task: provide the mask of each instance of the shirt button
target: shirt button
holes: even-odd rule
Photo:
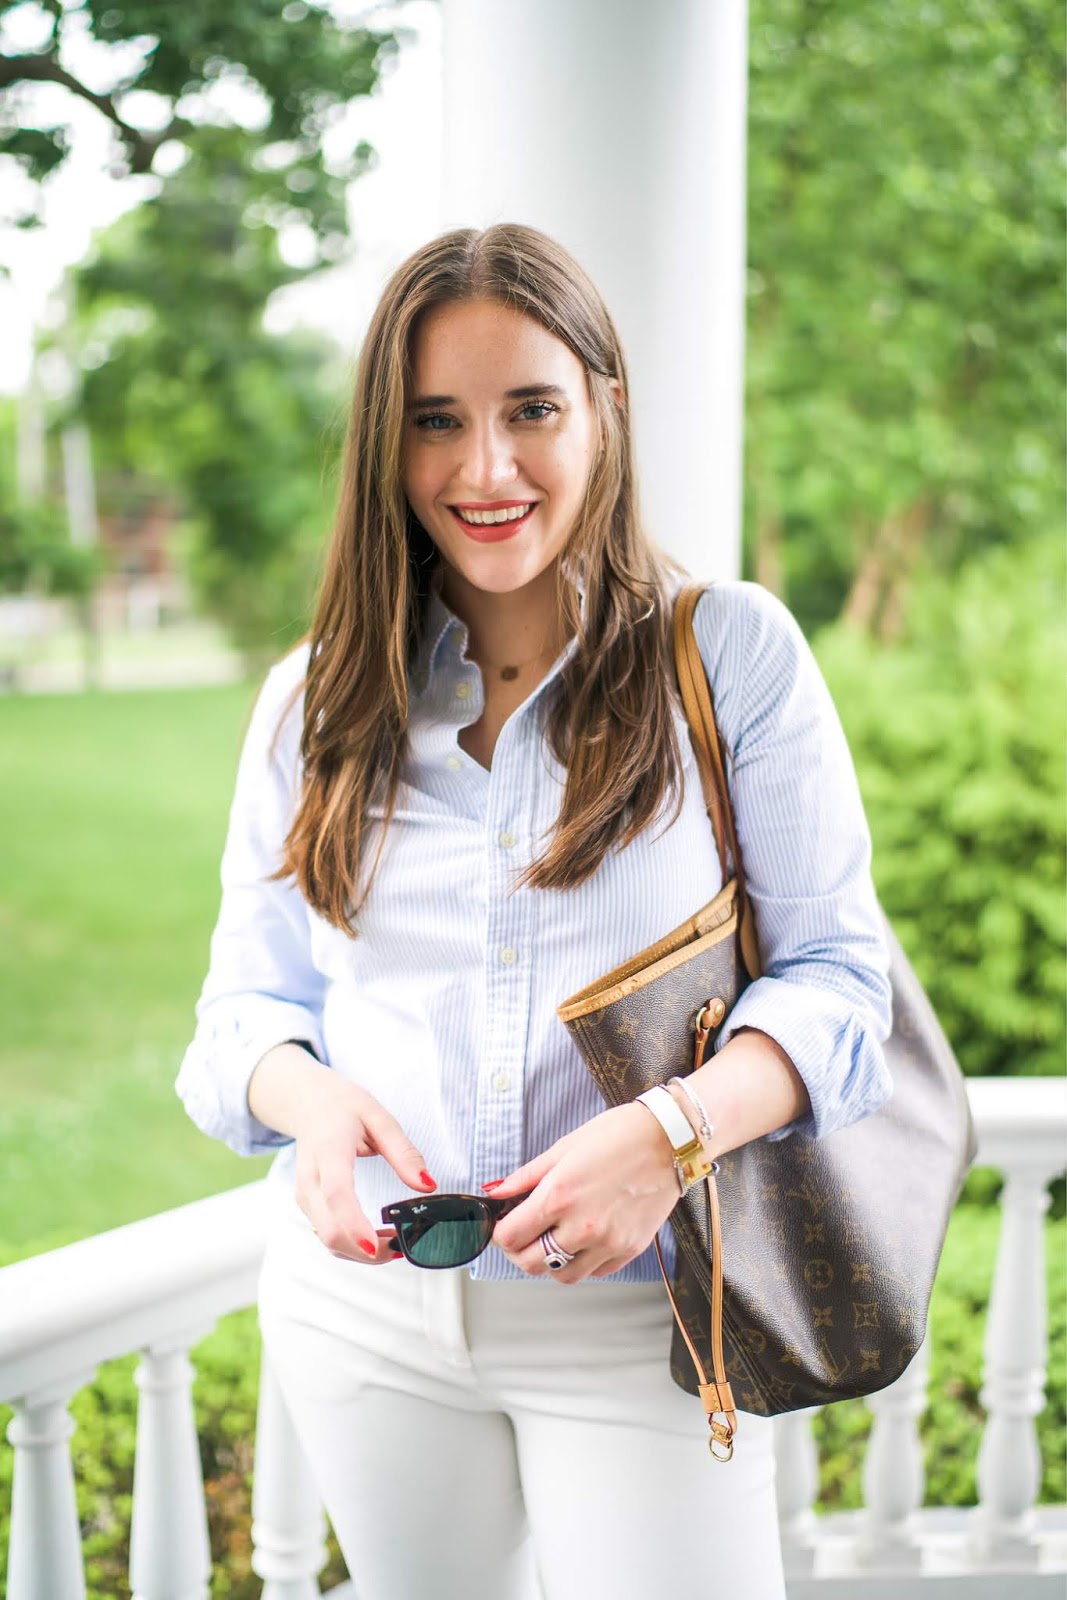
[[[510,1086],[510,1078],[508,1074],[504,1072],[498,1072],[492,1080],[494,1088],[500,1092],[506,1091]]]
[[[450,754],[446,759],[446,766],[451,770],[456,771],[460,770],[462,763],[459,757]]]
[[[518,958],[518,952],[512,947],[504,947],[499,954],[499,958],[502,963],[509,966],[514,965]]]
[[[501,847],[505,849],[511,849],[516,845],[517,841],[516,836],[508,831],[502,831],[498,837],[498,842]]]
[[[456,697],[462,700],[468,699],[471,694],[471,687],[470,683],[463,681],[456,686],[455,693]]]

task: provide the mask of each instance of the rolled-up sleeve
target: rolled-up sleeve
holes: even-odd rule
[[[312,961],[308,906],[291,880],[270,880],[278,865],[293,812],[301,715],[299,691],[306,668],[306,646],[281,661],[268,676],[256,703],[242,750],[221,867],[222,897],[218,919],[211,939],[209,968],[196,1008],[197,1028],[181,1064],[175,1088],[193,1122],[205,1133],[222,1141],[242,1156],[273,1152],[292,1140],[256,1120],[248,1108],[247,1089],[253,1069],[270,1048],[289,1040],[303,1041],[325,1062],[321,1023],[325,980]]]
[[[747,886],[756,921],[763,974],[740,995],[716,1043],[720,1049],[742,1028],[758,1029],[776,1040],[791,1058],[807,1088],[812,1111],[766,1136],[774,1141],[797,1131],[818,1138],[868,1115],[888,1101],[893,1087],[882,1048],[892,1024],[888,953],[870,870],[871,842],[848,745],[826,684],[798,624],[784,605],[757,584],[733,583],[712,586],[699,601],[693,623],[713,688]]]

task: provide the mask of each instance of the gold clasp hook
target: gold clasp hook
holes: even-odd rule
[[[709,1451],[715,1461],[727,1462],[731,1459],[734,1452],[734,1431],[728,1423],[719,1423],[709,1416],[709,1424],[711,1431],[708,1443]],[[725,1450],[724,1454],[717,1446]]]
[[[694,1057],[694,1071],[699,1068],[703,1061],[703,1054],[710,1031],[721,1023],[726,1013],[726,1006],[723,1000],[717,997],[708,1000],[694,1015],[692,1025],[695,1034]]]
[[[703,1032],[706,1038],[707,1033],[722,1022],[726,1012],[725,1002],[719,997],[708,999],[695,1015],[692,1025],[697,1032]]]

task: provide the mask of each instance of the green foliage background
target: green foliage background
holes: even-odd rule
[[[874,841],[874,871],[881,898],[925,985],[965,1071],[976,1074],[1060,1075],[1065,1059],[1067,820],[1067,656],[1063,604],[1065,561],[1063,539],[1050,537],[1015,547],[992,546],[955,575],[929,577],[915,589],[906,637],[890,644],[838,625],[819,634],[816,649],[850,739]]]
[[[750,33],[746,522],[752,572],[787,597],[808,627],[850,612],[866,625],[895,627],[906,610],[916,562],[955,572],[987,544],[1021,544],[1062,527],[1064,496],[1063,384],[1065,337],[1063,136],[1065,51],[1063,10],[1042,0],[754,0]]]

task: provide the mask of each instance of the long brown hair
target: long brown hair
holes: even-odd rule
[[[647,539],[640,524],[628,412],[613,399],[609,378],[627,388],[624,358],[613,323],[589,276],[557,242],[531,227],[503,223],[489,228],[450,230],[411,255],[392,275],[373,314],[359,359],[336,516],[310,641],[301,745],[304,784],[277,877],[293,876],[312,909],[349,934],[369,893],[400,783],[409,713],[408,668],[419,645],[436,548],[407,504],[402,482],[403,429],[416,321],[429,307],[474,299],[495,300],[529,315],[567,345],[584,366],[599,434],[599,450],[564,555],[581,569],[586,607],[557,562],[557,597],[567,636],[578,636],[548,713],[544,734],[567,775],[558,818],[544,852],[519,880],[535,888],[567,889],[591,877],[612,845],[625,846],[656,818],[669,795],[681,806],[680,757],[671,708],[674,699],[667,572],[683,570]],[[372,800],[386,809],[381,841],[363,881],[367,806]]]

